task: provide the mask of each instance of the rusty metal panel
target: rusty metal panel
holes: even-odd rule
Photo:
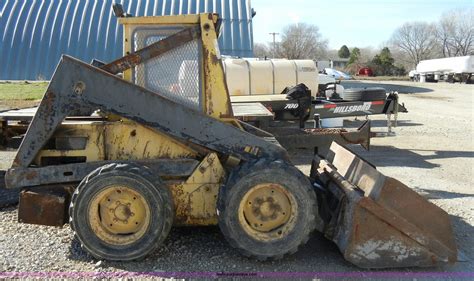
[[[106,159],[104,144],[104,121],[78,121],[74,122],[68,121],[64,121],[56,132],[54,138],[50,139],[48,145],[41,150],[36,156],[34,162],[37,166],[46,165],[50,159],[57,159],[63,157],[79,157],[84,158],[88,161],[101,161]],[[68,150],[64,142],[69,142],[73,139],[79,139],[77,138],[83,139],[85,145],[82,149],[76,146],[76,150],[70,146]]]
[[[329,157],[331,163],[316,156],[313,164],[311,177],[319,183],[323,183],[326,191],[318,194],[324,202],[337,202],[332,207],[326,206],[319,212],[325,214],[325,226],[319,230],[324,232],[327,237],[336,243],[346,259],[359,267],[372,268],[404,267],[413,266],[426,267],[446,263],[454,263],[457,259],[457,249],[449,216],[446,212],[421,196],[402,183],[392,178],[384,176],[371,165],[337,143],[333,143]]]
[[[326,155],[333,140],[343,144],[359,144],[368,150],[370,146],[371,131],[370,133],[370,122],[369,119],[356,130],[334,129],[303,129],[295,128],[273,127],[264,128],[269,132],[273,134],[281,145],[287,149],[304,148],[311,148],[309,149],[317,148],[318,155]]]
[[[32,188],[24,190],[20,193],[20,197],[18,215],[18,221],[24,223],[54,226],[61,226],[68,222],[69,217],[68,214],[68,208],[70,201],[71,195],[74,189],[74,186],[47,186],[49,187],[36,188]]]
[[[133,122],[80,121],[72,121],[66,119],[59,127],[46,146],[35,156],[34,165],[41,166],[53,164],[51,161],[55,161],[54,164],[63,164],[83,162],[87,162],[109,160],[141,160],[163,158],[194,158],[197,154],[191,147],[186,146],[167,136]],[[77,161],[78,157],[84,159],[84,161]]]
[[[113,74],[117,74],[155,57],[162,55],[167,52],[173,49],[181,46],[193,40],[197,39],[200,34],[199,32],[199,28],[188,28],[171,35],[159,41],[142,48],[136,50],[135,49],[133,53],[100,67],[102,69],[108,72]]]
[[[215,22],[217,19],[217,15],[205,14],[200,14],[200,22],[202,38],[203,68],[202,66],[203,87],[204,93],[203,97],[204,101],[203,102],[205,113],[215,118],[233,118],[233,114],[231,105],[222,62],[221,59],[221,53],[217,45],[217,38]]]
[[[176,211],[175,224],[182,225],[213,225],[217,224],[217,217],[216,208],[218,192],[225,180],[226,172],[215,153],[211,153],[205,157],[191,175],[185,181],[170,185],[170,189],[173,195]]]
[[[166,158],[167,159],[190,158],[196,158],[199,154],[189,146],[184,145],[164,134],[155,131],[134,122],[108,122],[105,128],[105,142],[106,159],[113,160],[140,160]]]
[[[17,188],[52,184],[60,182],[64,183],[71,182],[80,182],[84,177],[97,168],[110,163],[120,163],[120,161],[99,161],[83,163],[55,165],[44,167],[37,167],[25,168],[21,167],[9,169],[5,178],[6,188]],[[129,163],[134,163],[149,167],[155,173],[164,178],[183,178],[189,176],[195,169],[199,162],[193,159],[159,159],[155,160],[127,161]]]

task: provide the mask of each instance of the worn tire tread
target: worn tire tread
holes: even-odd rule
[[[254,258],[261,261],[269,260],[277,260],[283,258],[284,256],[293,254],[297,252],[300,246],[304,245],[309,239],[310,235],[316,226],[316,216],[317,204],[316,195],[310,184],[305,185],[304,189],[311,203],[311,209],[316,211],[309,214],[307,223],[304,226],[304,235],[300,243],[291,248],[284,253],[272,256],[255,254],[241,246],[238,240],[240,238],[233,236],[228,226],[223,221],[223,215],[226,210],[229,190],[241,179],[246,176],[264,169],[268,169],[283,168],[288,170],[297,177],[303,177],[307,180],[305,176],[295,167],[280,160],[274,161],[269,161],[265,159],[260,159],[255,161],[245,163],[239,167],[232,171],[225,186],[221,190],[218,199],[219,226],[223,234],[231,246],[241,252],[244,256]]]
[[[386,98],[386,90],[382,88],[378,87],[373,87],[369,88],[353,88],[345,89],[341,96],[344,100],[349,101],[364,101],[385,100]]]
[[[171,192],[166,188],[158,188],[159,186],[163,186],[163,184],[160,177],[152,173],[147,167],[126,163],[111,163],[98,168],[87,175],[75,190],[71,198],[71,202],[69,208],[69,224],[74,233],[74,235],[81,243],[81,247],[96,258],[102,259],[105,258],[87,249],[79,238],[77,232],[75,222],[72,215],[75,210],[77,199],[79,195],[88,185],[88,183],[101,175],[112,172],[129,173],[136,174],[151,182],[163,196],[163,201],[170,203],[168,204],[162,204],[165,209],[164,213],[169,215],[164,218],[163,229],[156,240],[158,241],[150,248],[145,252],[147,253],[136,257],[130,257],[124,256],[119,259],[113,258],[106,258],[110,260],[120,260],[122,261],[137,260],[143,259],[147,254],[152,253],[155,249],[161,245],[170,232],[174,218],[174,209]]]

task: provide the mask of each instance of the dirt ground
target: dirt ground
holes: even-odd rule
[[[342,83],[347,87],[381,86],[389,90],[397,90],[400,94],[400,101],[404,102],[409,112],[399,115],[398,127],[394,129],[397,135],[372,139],[371,151],[365,151],[361,148],[354,147],[362,156],[377,166],[380,171],[403,182],[445,210],[450,214],[458,246],[463,255],[463,261],[442,267],[421,269],[397,269],[398,272],[474,272],[474,186],[473,182],[474,156],[474,109],[473,105],[474,85],[397,82],[352,81]],[[16,206],[0,210],[0,271],[119,271],[164,272],[176,271],[289,272],[369,272],[355,267],[345,261],[334,244],[326,240],[322,235],[315,233],[306,245],[295,254],[278,261],[259,262],[242,256],[229,246],[217,227],[187,228],[175,228],[161,248],[143,261],[126,263],[95,260],[81,249],[68,226],[61,228],[53,228],[16,223]],[[294,161],[301,170],[308,172],[311,159],[311,151],[291,151]],[[386,131],[384,116],[371,117],[374,131]],[[1,152],[2,168],[6,168],[13,152]],[[359,121],[346,120],[346,125],[354,125]]]

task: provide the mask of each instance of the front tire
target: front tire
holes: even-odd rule
[[[146,167],[128,164],[108,164],[93,171],[81,182],[74,192],[69,210],[71,227],[74,231],[83,248],[93,256],[100,259],[127,261],[143,258],[157,248],[165,239],[170,231],[174,216],[174,209],[171,193],[158,177],[153,175]]]
[[[269,163],[260,161],[255,164],[247,163],[233,172],[230,176],[224,191],[220,194],[219,215],[219,227],[230,244],[244,254],[261,260],[282,258],[285,254],[294,254],[299,247],[307,242],[310,234],[315,229],[315,217],[317,210],[316,196],[308,179],[295,167],[279,161]]]

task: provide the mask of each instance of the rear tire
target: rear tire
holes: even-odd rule
[[[73,194],[69,210],[71,227],[74,231],[83,248],[93,256],[100,259],[128,261],[142,258],[157,248],[166,238],[171,228],[174,217],[174,209],[171,193],[158,177],[153,175],[146,167],[128,164],[108,164],[93,171],[80,183]]]
[[[226,185],[219,196],[219,227],[230,244],[246,256],[250,256],[261,260],[282,258],[285,254],[292,254],[296,252],[299,246],[307,243],[310,233],[315,229],[315,217],[317,210],[316,196],[308,179],[295,167],[279,161],[271,162],[264,162],[260,161],[256,163],[246,163],[232,172]]]

